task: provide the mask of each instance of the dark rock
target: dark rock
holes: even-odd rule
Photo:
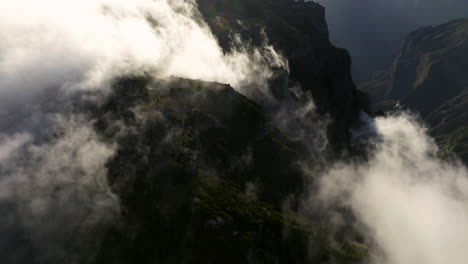
[[[351,74],[351,58],[346,50],[337,48],[330,43],[324,8],[320,5],[311,1],[272,0],[238,1],[219,1],[197,0],[201,10],[223,48],[228,52],[231,48],[231,42],[229,36],[233,33],[240,34],[244,42],[261,47],[265,41],[260,32],[264,30],[270,43],[288,59],[290,69],[289,76],[289,84],[299,84],[304,91],[311,92],[319,112],[323,114],[328,113],[332,118],[329,131],[330,141],[338,151],[349,143],[349,133],[348,129],[357,119],[364,106],[363,101],[353,82]]]

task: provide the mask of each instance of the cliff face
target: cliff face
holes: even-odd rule
[[[224,49],[229,50],[231,46],[232,33],[240,35],[243,41],[261,46],[265,41],[258,32],[266,31],[267,44],[270,44],[287,58],[290,70],[288,78],[288,88],[299,85],[303,91],[311,93],[320,114],[329,113],[333,120],[329,130],[330,141],[339,148],[345,146],[349,141],[348,130],[352,123],[356,121],[363,106],[361,94],[354,85],[351,74],[351,60],[347,51],[333,46],[330,42],[324,7],[312,1],[264,0],[249,1],[245,0],[235,1],[217,1],[199,0],[198,2],[202,13]]]
[[[375,108],[390,108],[398,101],[403,106],[420,113],[432,129],[432,133],[439,141],[446,150],[453,150],[466,160],[466,127],[468,120],[464,112],[468,104],[466,96],[466,89],[468,85],[468,52],[468,20],[460,19],[441,25],[422,28],[409,34],[400,52],[391,69],[386,73],[376,74],[375,79],[362,85],[360,89],[367,92],[377,103]]]

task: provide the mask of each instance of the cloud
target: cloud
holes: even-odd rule
[[[397,264],[424,263],[432,264],[451,263],[465,263],[467,258],[468,239],[465,235],[468,230],[468,171],[460,163],[440,160],[437,156],[437,147],[434,142],[426,133],[426,129],[419,124],[409,114],[401,113],[393,116],[378,118],[368,126],[375,127],[377,135],[371,155],[367,161],[335,164],[321,179],[320,200],[327,205],[337,204],[351,208],[360,223],[365,227],[368,237],[382,253],[377,263]]]
[[[291,89],[283,88],[292,95],[282,99],[273,111],[272,118],[275,124],[285,133],[291,138],[299,142],[303,142],[309,151],[309,155],[314,155],[323,156],[325,151],[330,147],[327,132],[327,127],[330,125],[331,121],[330,117],[325,115],[319,115],[316,110],[316,106],[310,92],[303,92],[299,86],[289,88]]]
[[[98,87],[108,80],[123,74],[147,72],[162,78],[173,75],[181,77],[228,83],[236,87],[250,80],[256,80],[268,74],[270,64],[281,63],[274,59],[280,58],[271,47],[262,50],[242,48],[227,54],[223,52],[207,26],[202,20],[193,0],[94,0],[72,1],[48,0],[43,1],[25,0],[12,1],[0,0],[0,21],[0,98],[11,98],[33,94],[41,89],[52,87]],[[259,71],[265,74],[258,75]]]
[[[71,260],[73,255],[68,255],[67,247],[78,247],[71,252],[82,250],[91,255],[93,251],[88,248],[94,246],[104,229],[92,229],[91,237],[85,232],[94,226],[98,226],[116,216],[119,210],[118,199],[113,195],[107,182],[105,162],[114,154],[114,147],[101,142],[86,122],[75,118],[67,119],[54,115],[55,121],[54,131],[62,136],[41,142],[34,134],[24,131],[9,137],[4,136],[0,144],[0,209],[1,219],[0,258],[8,263],[32,263],[45,263],[66,259]]]
[[[0,164],[4,165],[17,153],[19,148],[24,145],[31,140],[31,136],[29,134],[25,133],[19,133],[21,134],[16,134],[10,137],[5,136],[1,137],[0,138]]]

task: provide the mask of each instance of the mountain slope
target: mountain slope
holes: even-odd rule
[[[290,139],[271,123],[258,105],[239,94],[227,85],[179,79],[168,81],[155,81],[141,77],[123,79],[115,83],[113,95],[109,98],[107,103],[88,113],[97,118],[96,128],[106,140],[119,144],[118,152],[108,163],[110,185],[121,201],[124,213],[108,234],[100,248],[95,263],[313,263],[333,260],[343,264],[364,258],[368,255],[366,247],[346,240],[336,244],[329,235],[326,224],[294,213],[298,205],[293,203],[289,211],[282,211],[283,202],[301,193],[304,181],[296,161],[307,158],[307,151],[301,144]]]
[[[348,129],[358,118],[360,112],[364,105],[361,94],[354,85],[351,74],[351,60],[347,51],[333,46],[330,42],[324,7],[311,1],[269,0],[212,1],[198,0],[200,9],[224,50],[233,49],[235,36],[239,35],[244,43],[251,43],[255,46],[262,46],[266,42],[271,45],[285,56],[289,64],[289,75],[286,80],[280,83],[286,83],[286,89],[298,86],[305,92],[310,92],[320,113],[327,113],[331,115],[332,121],[329,130],[330,142],[336,145],[338,149],[349,143],[349,136]],[[266,33],[266,39],[262,37],[261,31]]]

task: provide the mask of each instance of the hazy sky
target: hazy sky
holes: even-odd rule
[[[408,33],[422,26],[443,23],[456,18],[468,17],[468,0],[463,0],[316,0],[326,7],[327,17],[332,41],[335,45],[349,49],[353,59],[353,70],[354,76],[357,81],[368,78],[374,70],[386,69],[395,57],[404,38]]]

